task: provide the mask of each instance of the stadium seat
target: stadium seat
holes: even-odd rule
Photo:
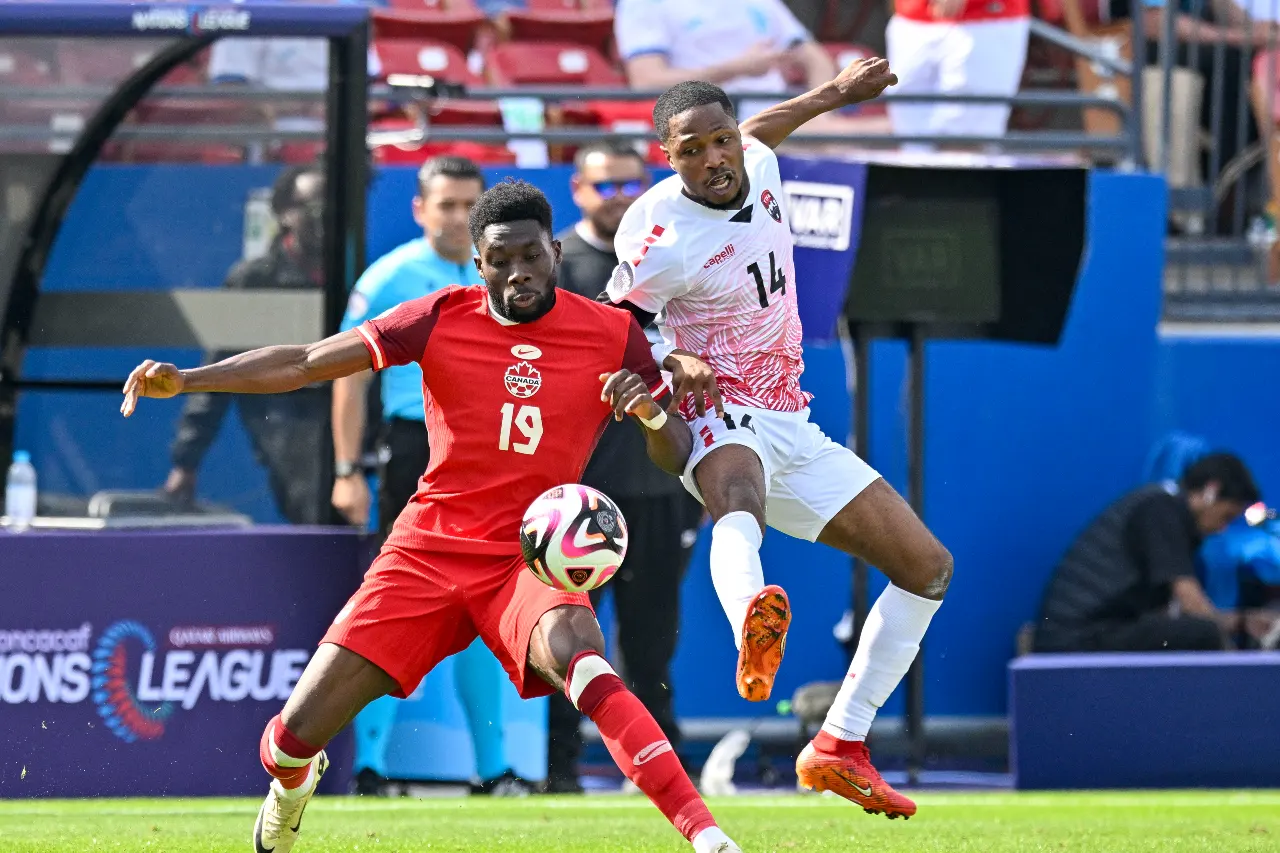
[[[381,79],[385,80],[394,75],[429,76],[446,82],[470,86],[481,85],[483,81],[469,69],[465,54],[455,45],[447,42],[434,40],[384,39],[376,42],[374,48],[381,64]]]
[[[213,165],[237,165],[244,162],[244,150],[238,146],[221,144],[148,141],[109,142],[104,148],[100,159],[109,162],[142,163],[183,163]]]
[[[146,63],[162,45],[152,40],[129,41],[113,40],[102,41],[79,38],[61,40],[58,44],[58,72],[61,82],[74,85],[100,85],[121,83]]]
[[[492,84],[500,86],[525,85],[561,86],[625,86],[625,78],[595,49],[572,43],[535,43],[512,42],[492,46],[486,54],[486,71]]]
[[[558,7],[549,4],[522,10],[510,10],[505,15],[511,38],[516,41],[533,42],[569,42],[593,48],[605,56],[613,54],[613,37],[614,15],[612,8],[581,9],[562,4]]]
[[[615,132],[651,132],[653,128],[652,119],[653,101],[621,101],[591,100],[562,102],[549,110],[549,123],[564,126],[589,126]],[[665,154],[656,139],[651,139],[644,148],[646,162],[653,166],[668,167]],[[566,161],[572,158],[577,146],[562,146],[556,159]]]
[[[30,46],[19,46],[11,40],[0,46],[0,82],[9,85],[41,85],[51,82],[55,77],[53,56],[38,43]]]
[[[511,165],[515,163],[515,156],[505,145],[487,144],[463,141],[455,142],[427,142],[414,144],[387,144],[373,146],[372,153],[374,162],[381,165],[419,165],[431,157],[445,155],[462,156],[481,164]],[[415,127],[413,120],[407,117],[383,119],[375,122],[371,129],[375,131],[408,131]]]
[[[452,3],[397,0],[390,8],[376,8],[372,10],[372,28],[375,41],[386,39],[406,39],[445,42],[453,45],[465,53],[475,46],[480,31],[489,24],[488,19],[469,2],[456,2]]]

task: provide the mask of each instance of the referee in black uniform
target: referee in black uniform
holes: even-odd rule
[[[678,752],[681,734],[674,715],[669,670],[675,652],[679,621],[679,589],[702,515],[702,507],[685,491],[679,480],[657,469],[647,457],[642,433],[631,423],[610,421],[583,475],[583,482],[614,499],[629,523],[630,543],[625,561],[607,588],[613,589],[622,675],[633,692],[652,714]],[[578,150],[572,184],[574,199],[584,218],[558,236],[563,248],[558,285],[593,300],[604,290],[617,261],[612,242],[625,210],[648,188],[649,180],[643,159],[629,145],[601,141]],[[577,764],[581,746],[578,726],[582,715],[559,693],[550,699],[547,793],[580,793]],[[603,589],[591,593],[598,604]]]

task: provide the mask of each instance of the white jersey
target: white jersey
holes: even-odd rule
[[[666,342],[704,357],[715,371],[723,399],[739,405],[783,412],[804,410],[812,396],[802,391],[798,380],[803,370],[801,325],[796,300],[793,244],[777,158],[770,148],[754,138],[743,137],[744,161],[750,195],[741,210],[718,210],[701,205],[683,194],[680,176],[673,175],[648,190],[627,210],[614,240],[619,262],[606,290],[612,303],[627,302],[655,315]]]

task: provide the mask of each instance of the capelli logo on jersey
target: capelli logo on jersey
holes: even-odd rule
[[[703,269],[707,269],[720,264],[734,257],[735,251],[733,244],[728,244],[725,248],[709,259],[703,264]]]
[[[791,228],[795,246],[846,252],[850,245],[854,200],[854,189],[848,186],[784,180],[783,189],[787,196]]]

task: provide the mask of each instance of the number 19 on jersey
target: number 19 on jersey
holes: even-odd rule
[[[534,454],[543,436],[543,425],[540,411],[537,406],[523,405],[517,410],[514,403],[508,402],[501,407],[502,418],[498,449],[505,451],[511,450],[517,453],[528,455]],[[523,436],[523,440],[512,441],[512,426]]]

